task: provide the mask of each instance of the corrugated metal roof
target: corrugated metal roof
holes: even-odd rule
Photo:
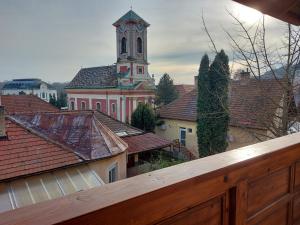
[[[41,175],[29,177],[26,178],[4,183],[0,183],[0,213],[14,209],[26,206],[45,201],[57,198],[76,192],[80,191],[85,190],[103,185],[104,183],[97,173],[91,169],[90,169],[88,165],[83,165],[65,169],[56,170],[55,172],[41,174]]]

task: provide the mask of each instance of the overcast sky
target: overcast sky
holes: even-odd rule
[[[81,67],[89,67],[113,64],[116,60],[115,28],[111,25],[130,9],[130,0],[18,0],[0,0],[0,81],[16,78],[40,78],[48,82],[63,81],[70,81]],[[219,48],[224,48],[230,56],[231,51],[223,29],[232,29],[232,22],[226,11],[227,10],[239,15],[245,20],[249,19],[248,10],[229,0],[190,0],[186,1],[178,0],[133,0],[133,10],[151,24],[148,33],[148,57],[150,64],[149,71],[158,79],[160,75],[166,72],[170,74],[176,83],[193,83],[193,77],[197,72],[202,55],[211,51],[208,39],[203,30],[201,16],[203,11],[207,24],[212,35],[217,42]],[[282,23],[274,19],[269,19],[270,32],[274,41],[279,40],[277,31],[282,27]]]

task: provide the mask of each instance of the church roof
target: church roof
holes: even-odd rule
[[[112,25],[117,26],[122,22],[128,22],[143,23],[146,27],[150,26],[150,24],[148,23],[138,15],[132,10],[129,10],[128,12],[119,19]]]
[[[112,65],[110,66],[106,66],[87,68],[82,68],[73,79],[66,87],[66,89],[71,89],[84,88],[93,89],[102,88],[117,87],[118,83],[117,80],[117,70],[116,65]]]

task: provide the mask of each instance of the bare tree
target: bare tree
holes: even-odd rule
[[[255,134],[256,137],[262,140],[269,138],[279,137],[288,134],[290,129],[299,119],[297,115],[294,98],[294,94],[298,91],[299,82],[297,82],[296,72],[300,69],[300,47],[299,43],[300,35],[300,28],[290,24],[286,24],[285,34],[280,47],[274,47],[268,42],[267,31],[264,17],[253,25],[248,25],[228,11],[229,16],[232,18],[237,29],[233,33],[232,31],[224,30],[230,41],[234,54],[234,62],[245,68],[249,69],[251,80],[255,80],[255,84],[258,88],[260,97],[258,106],[251,105],[249,100],[249,115],[244,115],[246,120],[250,117],[255,118],[262,128],[268,132]],[[204,19],[202,18],[204,29],[213,45],[213,50],[217,51],[216,45],[206,26]],[[247,106],[247,97],[243,101]],[[274,93],[273,89],[277,89],[276,96]],[[266,80],[266,75],[269,78]]]

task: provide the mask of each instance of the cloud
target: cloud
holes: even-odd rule
[[[0,80],[7,80],[24,77],[37,77],[49,81],[70,81],[81,67],[96,66],[112,64],[116,62],[115,29],[111,24],[129,10],[129,2],[122,0],[50,0],[10,0],[8,1],[0,1],[0,26],[1,30],[0,53]],[[203,14],[210,31],[219,48],[225,48],[227,53],[231,55],[231,51],[222,28],[232,30],[232,23],[226,12],[226,9],[233,9],[234,2],[229,0],[218,0],[218,3],[210,0],[191,0],[187,1],[177,0],[168,1],[160,0],[134,0],[133,9],[142,17],[151,24],[148,34],[148,56],[151,64],[149,70],[158,77],[165,72],[170,73],[176,83],[193,83],[193,77],[197,72],[202,55],[206,52],[213,58],[210,43],[203,29],[201,18]],[[277,26],[270,25],[270,34],[277,33]],[[276,41],[278,36],[270,35],[270,39]]]

